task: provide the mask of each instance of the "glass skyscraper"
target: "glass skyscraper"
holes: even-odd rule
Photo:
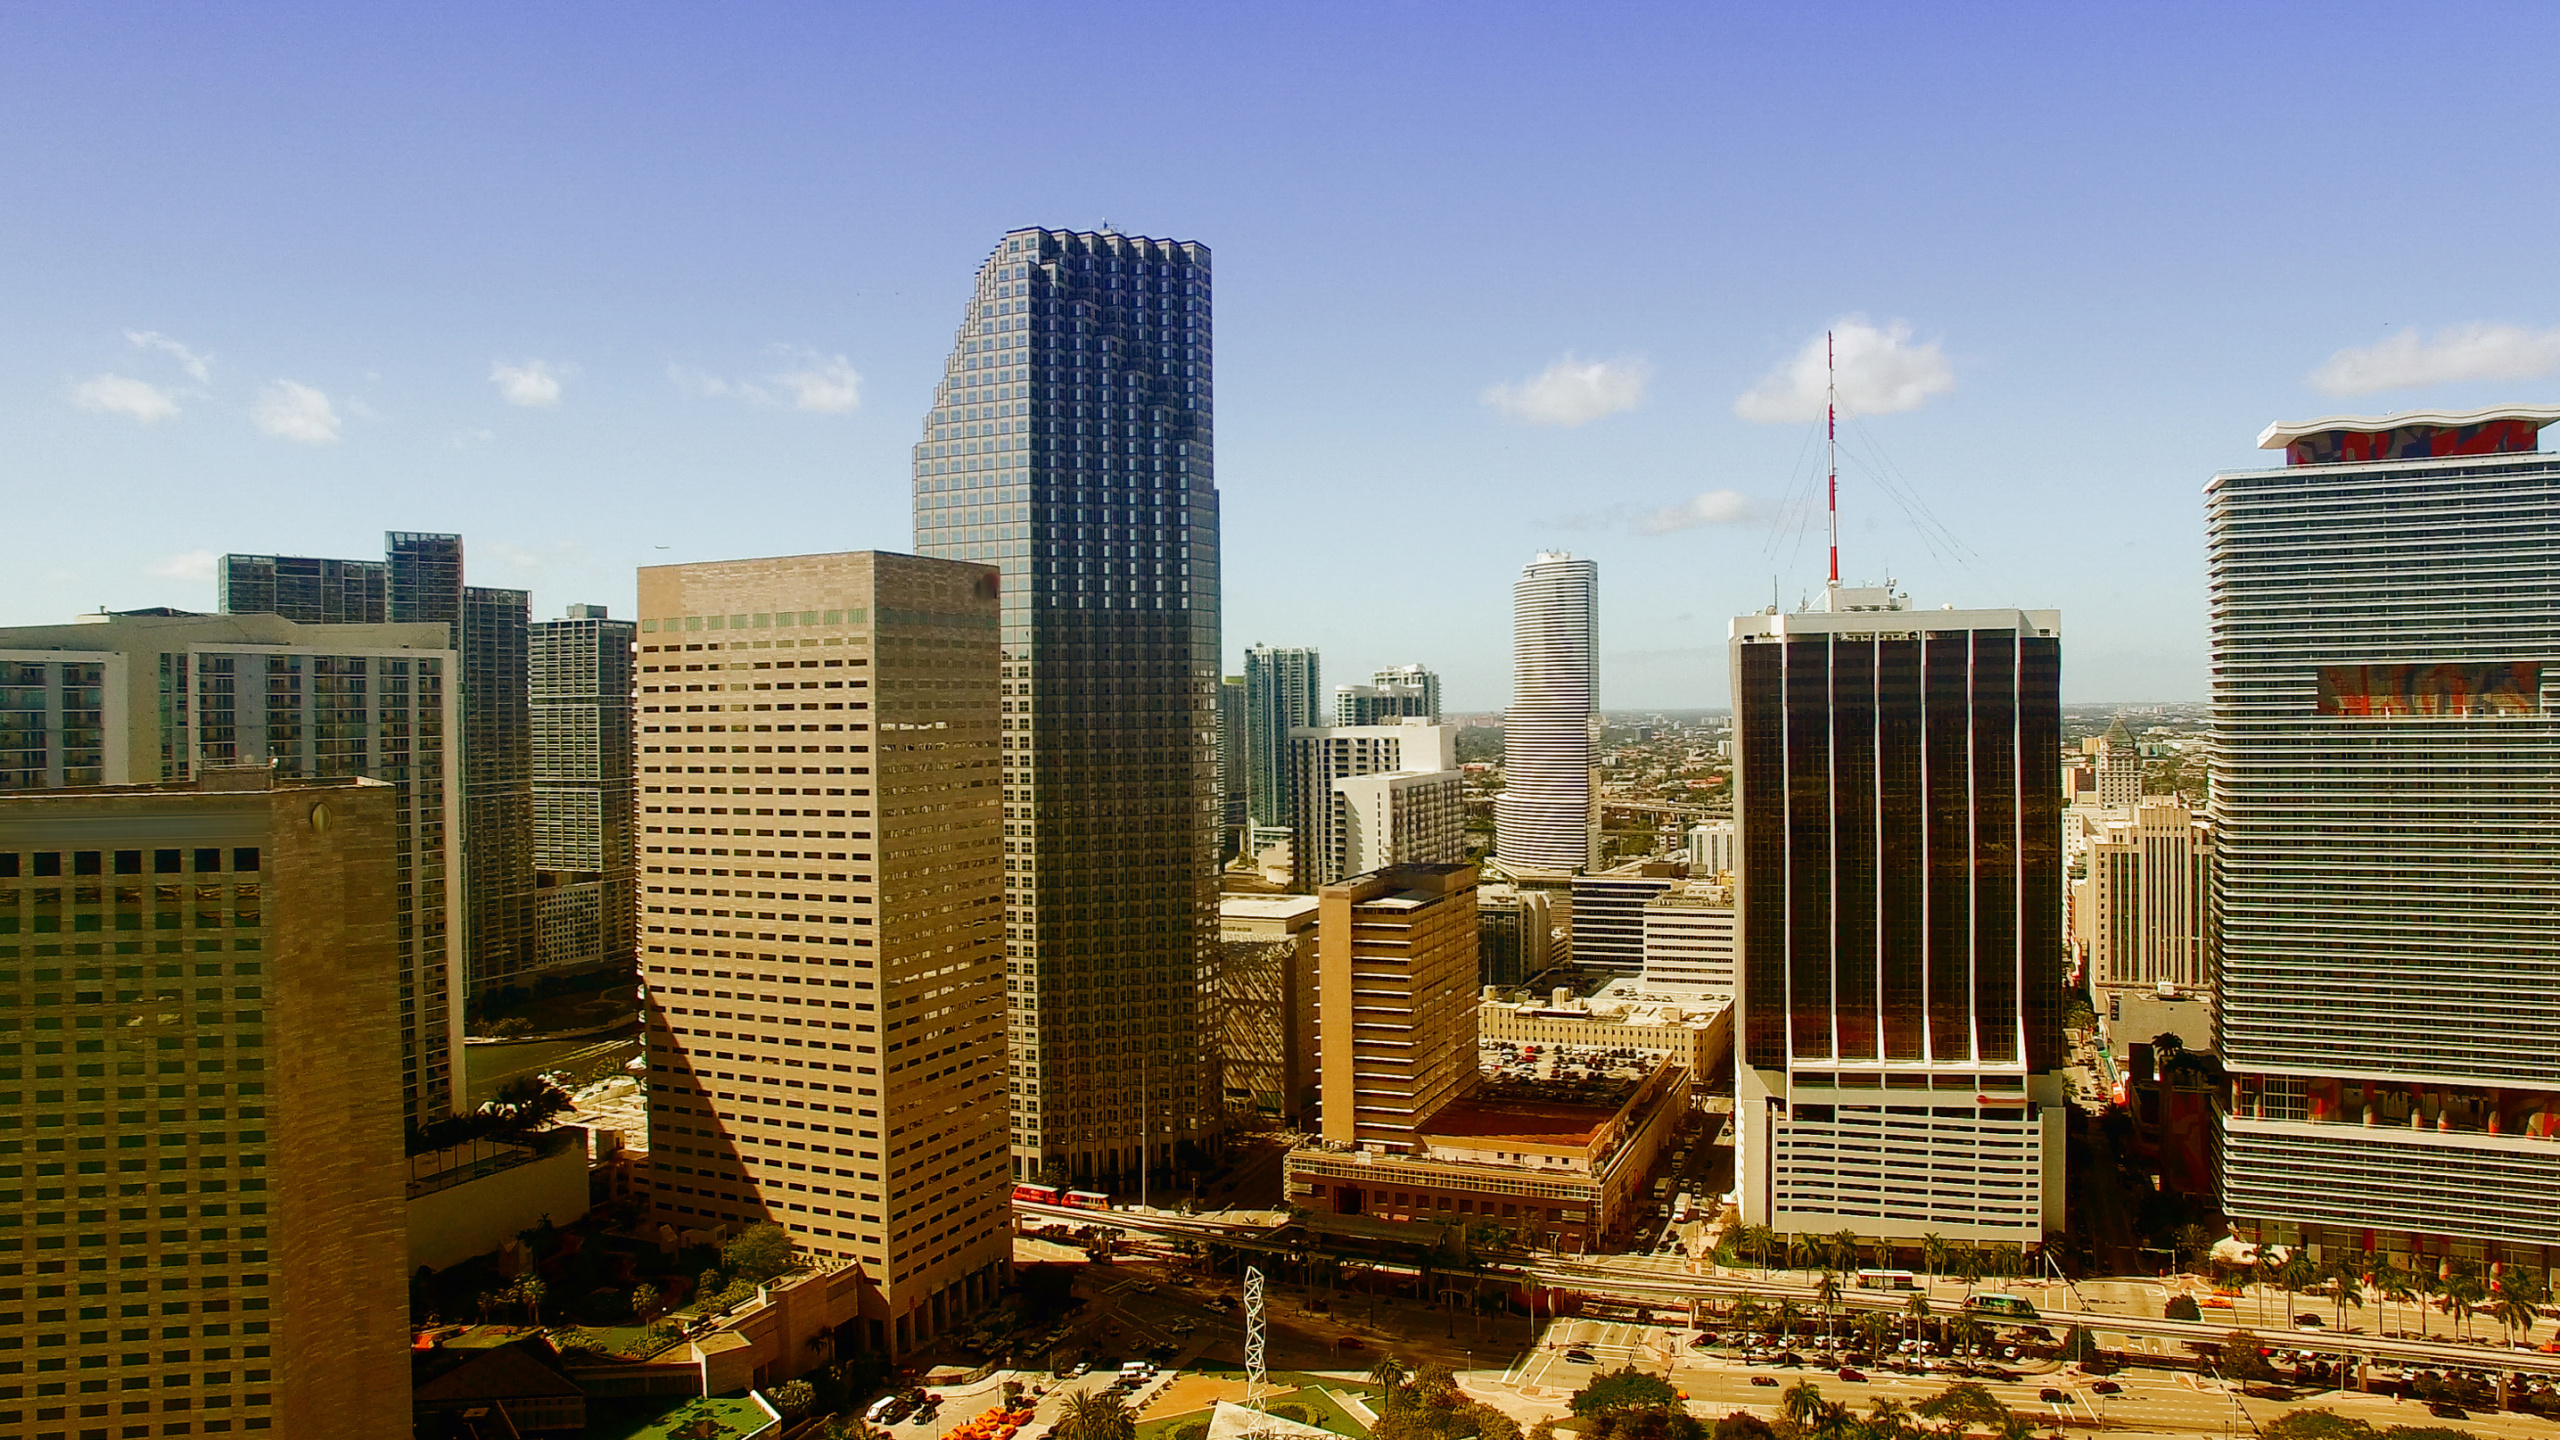
[[[2218,1050],[2233,1082],[2221,1140],[2223,1209],[2263,1241],[2382,1253],[2406,1265],[2452,1258],[2548,1265],[2560,1223],[2560,788],[2560,694],[2560,456],[2536,452],[2538,430],[2560,420],[2560,406],[2448,414],[2418,412],[2270,427],[2259,443],[2287,452],[2283,468],[2219,473],[2206,488],[2214,723],[2211,796],[2220,950]]]
[[[1199,1027],[1200,990],[1217,963],[1219,593],[1217,496],[1214,482],[1210,251],[1196,243],[1034,228],[1008,232],[982,266],[913,460],[917,549],[924,554],[1000,566],[1009,1069],[1015,1173],[1139,1188],[1141,1154],[1159,1168],[1214,1126],[1216,1088]]]

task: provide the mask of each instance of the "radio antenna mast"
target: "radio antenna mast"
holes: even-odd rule
[[[1826,371],[1827,375],[1826,420],[1828,463],[1829,559],[1829,583],[1836,588],[1840,582],[1838,542],[1836,431],[1836,343],[1832,332],[1826,331]]]

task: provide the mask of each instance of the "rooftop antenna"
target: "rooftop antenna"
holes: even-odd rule
[[[1838,543],[1836,435],[1836,345],[1832,331],[1826,331],[1826,422],[1828,461],[1829,561],[1829,584],[1836,588],[1840,582]]]

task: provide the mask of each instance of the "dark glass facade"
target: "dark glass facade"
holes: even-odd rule
[[[1747,1064],[1781,1073],[1799,1064],[1868,1061],[2055,1069],[2062,1063],[2059,640],[2002,629],[1756,636],[1736,646],[1743,910],[1742,1039]]]
[[[1007,234],[984,265],[913,460],[917,549],[926,555],[991,563],[1002,568],[1004,778],[1010,1062],[1016,1171],[1137,1188],[1140,1145],[1158,1168],[1212,1126],[1217,1092],[1198,1024],[1201,989],[1217,962],[1219,594],[1208,248],[1193,243],[1029,228]]]

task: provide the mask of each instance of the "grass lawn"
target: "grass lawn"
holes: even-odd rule
[[[1317,1386],[1338,1389],[1368,1398],[1374,1394],[1372,1388],[1363,1384],[1337,1382],[1295,1372],[1272,1372],[1267,1378],[1275,1387],[1275,1392],[1264,1399],[1264,1409],[1276,1412],[1283,1406],[1293,1406],[1307,1413],[1307,1422],[1348,1437],[1363,1437],[1369,1432]],[[1205,1420],[1211,1412],[1201,1409],[1150,1420],[1138,1426],[1134,1440],[1168,1440],[1173,1431],[1183,1424]]]
[[[753,1400],[744,1396],[611,1401],[590,1408],[587,1435],[592,1440],[739,1440],[780,1434],[781,1427]]]
[[[662,1338],[652,1338],[645,1327],[634,1325],[609,1325],[605,1326],[582,1326],[573,1331],[555,1332],[554,1339],[564,1351],[589,1344],[606,1352],[636,1360],[648,1358],[676,1341],[672,1333]]]

